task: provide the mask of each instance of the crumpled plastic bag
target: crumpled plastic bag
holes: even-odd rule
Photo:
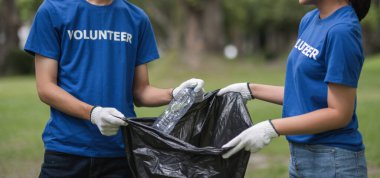
[[[134,177],[143,178],[178,177],[194,178],[205,177],[209,178],[213,177],[218,178],[243,178],[246,170],[250,155],[249,152],[242,150],[228,159],[223,159],[222,154],[227,152],[230,148],[220,148],[226,143],[232,139],[244,130],[252,126],[251,119],[240,93],[228,93],[222,96],[216,96],[217,91],[207,93],[204,101],[194,104],[180,120],[169,135],[154,129],[149,126],[154,122],[156,118],[147,118],[131,119],[125,120],[129,123],[127,127],[122,127],[128,160]]]

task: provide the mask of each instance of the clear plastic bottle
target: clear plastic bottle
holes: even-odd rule
[[[170,103],[168,107],[157,119],[153,124],[152,127],[163,132],[168,134],[172,131],[174,127],[178,122],[185,114],[194,102],[195,96],[193,89],[189,88],[185,88],[181,90],[180,90],[178,94],[176,96]]]

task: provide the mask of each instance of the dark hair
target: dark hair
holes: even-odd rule
[[[357,15],[359,19],[360,22],[367,14],[370,8],[371,2],[371,0],[349,0]]]

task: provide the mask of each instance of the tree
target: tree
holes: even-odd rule
[[[177,1],[167,0],[155,1],[145,0],[131,1],[144,9],[149,15],[155,28],[155,31],[161,46],[163,45],[169,49],[181,51],[181,57],[184,62],[195,68],[199,65],[203,57],[206,52],[219,52],[222,50],[224,43],[224,24],[222,8],[222,4],[220,0],[209,0],[205,1],[199,0],[181,0]]]
[[[19,46],[18,30],[20,27],[22,23],[17,6],[16,5],[14,0],[1,0],[0,3],[0,24],[1,22],[0,31],[0,69],[2,69],[4,65],[6,58],[6,56],[10,50],[15,49],[17,49]]]
[[[205,1],[201,0],[182,0],[182,7],[184,11],[186,19],[184,20],[185,24],[184,43],[184,60],[192,66],[196,67],[200,64],[204,54],[206,51],[213,53],[218,52],[222,50],[225,42],[224,24],[221,0],[209,0]]]

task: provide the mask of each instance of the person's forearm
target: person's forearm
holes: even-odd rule
[[[147,87],[142,88],[137,91],[135,91],[134,98],[135,105],[139,107],[142,106],[149,107],[153,107],[167,105],[172,99],[172,90],[174,89],[162,89],[150,86],[145,86]]]
[[[90,112],[93,106],[90,105],[79,100],[55,84],[53,83],[46,83],[42,86],[38,86],[38,83],[37,85],[38,93],[41,100],[42,101],[47,104],[54,108],[71,116],[72,116],[83,119],[90,119]]]
[[[337,110],[332,108],[325,108],[301,115],[282,119],[278,119],[272,120],[272,122],[275,128],[280,135],[290,135],[311,134],[315,134],[337,129],[345,127],[351,120],[352,114],[351,116],[343,114]]]
[[[277,119],[272,121],[275,128],[280,134],[285,135],[312,134],[320,133],[328,131],[342,128],[348,125],[352,120],[352,118],[355,108],[356,89],[338,84],[328,83],[328,108],[321,109],[301,115],[287,118],[283,119]]]
[[[252,91],[253,96],[257,99],[273,103],[277,104],[282,105],[283,101],[284,93],[284,87],[280,86],[275,86],[259,84],[255,84],[252,83],[248,86],[250,86],[250,90]]]

